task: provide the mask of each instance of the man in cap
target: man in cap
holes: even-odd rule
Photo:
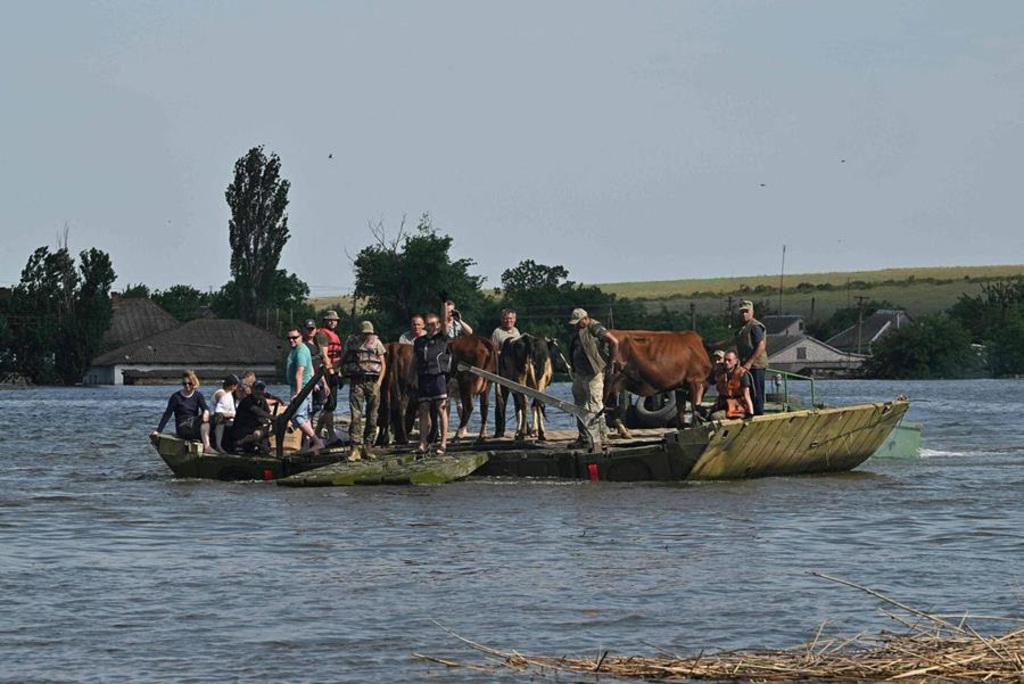
[[[575,445],[593,449],[600,445],[607,448],[607,429],[603,415],[604,399],[604,372],[610,360],[617,361],[619,341],[598,321],[589,317],[587,311],[581,308],[575,308],[568,323],[575,328],[571,337],[570,348],[570,357],[574,372],[572,390],[575,403],[586,410],[589,415],[587,422],[577,419],[579,436]]]
[[[351,419],[349,432],[352,450],[348,460],[355,461],[360,460],[364,452],[364,440],[368,436],[371,444],[375,441],[377,433],[376,421],[378,416],[380,400],[380,387],[386,368],[386,349],[375,333],[373,325],[370,321],[361,321],[360,332],[350,336],[346,342],[342,365],[345,376],[350,378],[350,403]],[[364,401],[366,411],[364,428]]]
[[[736,333],[734,340],[743,371],[751,373],[752,379],[752,395],[754,415],[763,415],[764,411],[766,370],[768,366],[768,358],[766,350],[766,330],[764,325],[754,318],[754,306],[750,300],[743,300],[740,305],[740,316],[743,324]]]
[[[328,309],[322,318],[321,327],[315,331],[314,339],[320,348],[327,381],[328,394],[324,401],[323,409],[315,430],[318,435],[326,428],[327,444],[330,445],[339,441],[334,424],[334,413],[337,407],[337,401],[341,386],[341,363],[343,352],[343,344],[336,331],[338,327],[340,318],[336,311]]]

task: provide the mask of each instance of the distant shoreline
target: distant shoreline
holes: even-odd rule
[[[1003,265],[893,268],[863,271],[785,274],[782,312],[807,316],[829,315],[833,310],[854,304],[858,295],[879,301],[888,301],[917,315],[939,312],[954,304],[961,294],[977,295],[984,284],[1008,278],[1024,277],[1024,264]],[[621,297],[644,300],[651,309],[664,306],[670,310],[684,310],[693,304],[697,313],[720,312],[729,297],[768,301],[777,306],[780,277],[778,273],[746,276],[650,281],[631,281],[593,284],[605,291]],[[339,305],[347,311],[352,307],[351,295],[317,296],[308,300],[317,310]]]

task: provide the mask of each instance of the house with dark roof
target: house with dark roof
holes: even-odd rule
[[[869,356],[841,351],[812,337],[801,334],[799,335],[767,335],[766,343],[770,369],[813,376],[841,376],[854,374]]]
[[[790,336],[803,335],[805,330],[803,317],[798,315],[766,315],[760,319],[764,326],[768,335],[785,335]]]
[[[277,365],[287,352],[285,340],[243,321],[222,319],[201,318],[124,345],[105,353],[93,360],[84,380],[88,384],[123,384],[177,382],[183,369],[194,369],[205,384],[219,384],[221,378],[230,373],[239,374],[250,369],[262,378],[274,378],[278,375]]]
[[[123,346],[180,326],[180,322],[164,309],[148,298],[124,298],[111,294],[113,313],[110,326],[103,337],[103,349],[108,350]]]
[[[860,323],[850,327],[827,340],[828,345],[845,352],[872,355],[872,345],[885,336],[905,325],[913,323],[913,319],[903,310],[885,309],[880,309],[865,318]]]

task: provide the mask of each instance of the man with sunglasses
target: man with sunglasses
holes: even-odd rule
[[[291,401],[295,398],[312,378],[314,373],[312,358],[309,350],[302,340],[302,336],[298,329],[288,330],[287,337],[290,349],[286,366],[286,376],[289,383]],[[310,421],[311,409],[311,401],[308,395],[300,405],[291,420],[308,441],[306,447],[302,450],[317,453],[324,447],[323,443],[315,433]]]

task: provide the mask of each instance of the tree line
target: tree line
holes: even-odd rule
[[[408,328],[410,316],[439,310],[441,292],[453,298],[465,318],[485,336],[500,323],[502,309],[517,310],[520,330],[565,341],[570,333],[567,323],[572,308],[583,307],[611,328],[662,330],[695,330],[710,342],[731,336],[730,312],[714,315],[668,309],[665,305],[622,297],[573,281],[565,267],[524,260],[502,272],[500,288],[485,289],[484,278],[473,273],[473,259],[453,257],[454,239],[435,227],[429,214],[423,214],[411,230],[403,223],[390,235],[382,222],[370,226],[370,242],[352,260],[355,284],[351,306],[333,306],[342,317],[342,330],[354,330],[359,320],[370,319],[384,340],[395,339]],[[150,298],[182,323],[206,315],[243,320],[277,333],[308,318],[319,319],[326,309],[315,311],[308,301],[310,288],[299,276],[278,267],[282,252],[291,237],[287,212],[290,182],[281,176],[281,160],[261,147],[252,148],[234,164],[234,177],[224,194],[231,213],[227,231],[231,254],[228,282],[215,291],[202,292],[187,282],[159,290],[141,283],[125,287],[118,296]],[[0,370],[18,372],[37,383],[74,384],[82,379],[91,359],[103,352],[103,337],[112,317],[111,288],[116,276],[108,254],[94,248],[79,253],[77,263],[68,249],[66,236],[55,250],[41,246],[30,256],[16,288],[0,291]],[[1019,342],[1024,331],[1024,280],[1007,280],[983,285],[981,295],[965,296],[942,315],[924,317],[877,342],[865,371],[869,377],[958,377],[988,374],[1003,376],[1024,373],[1024,353]],[[825,340],[880,308],[898,308],[889,301],[870,301],[863,306],[838,309],[831,316],[805,322],[809,335]],[[773,313],[772,292],[751,292],[759,316]]]

